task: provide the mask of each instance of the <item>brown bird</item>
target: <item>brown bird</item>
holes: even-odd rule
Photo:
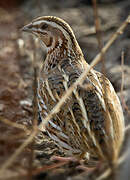
[[[117,160],[124,135],[124,119],[121,106],[118,98],[112,85],[108,79],[101,73],[91,69],[87,75],[85,81],[75,89],[70,97],[66,100],[58,113],[56,113],[46,126],[46,130],[49,136],[54,140],[57,145],[63,149],[67,156],[75,156],[78,158],[86,158],[95,157],[101,160],[108,160],[114,162]],[[38,83],[38,104],[40,117],[39,119],[40,127],[42,127],[42,123],[44,119],[60,100],[62,96],[67,90],[76,80],[90,65],[85,60],[81,49],[70,26],[63,20],[57,17],[49,16],[44,16],[35,19],[29,24],[23,27],[23,30],[31,33],[37,36],[47,53],[42,67]]]

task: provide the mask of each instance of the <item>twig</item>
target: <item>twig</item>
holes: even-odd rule
[[[97,38],[99,49],[100,52],[102,48],[102,37],[100,23],[98,13],[97,1],[95,0],[93,0],[93,9],[94,13],[95,27]]]
[[[101,180],[105,179],[111,174],[112,170],[113,169],[108,168],[104,173],[99,176],[96,180]],[[125,154],[121,156],[117,162],[118,163],[115,165],[119,165],[125,161],[128,156],[129,155],[130,155],[129,149]]]
[[[36,54],[36,42],[34,38],[33,45],[33,65],[34,73],[33,88],[33,118],[32,120],[34,132],[37,128],[38,120],[37,121],[38,115],[37,96],[37,67],[36,63],[37,59]],[[32,178],[33,161],[34,159],[34,149],[33,151],[34,140],[32,140],[31,145],[30,151],[31,150],[29,158],[29,163],[28,176],[28,180],[29,178],[31,180]]]
[[[121,88],[121,101],[124,108],[125,110],[126,108],[126,110],[130,115],[130,111],[127,105],[126,104],[125,100],[124,99],[123,93],[124,81],[124,51],[122,51],[121,56],[121,69],[122,75]]]
[[[125,129],[125,134],[130,128],[130,124],[126,126]]]
[[[45,165],[42,167],[35,169],[32,171],[32,175],[35,176],[39,174],[40,172],[44,173],[43,172],[55,169],[56,168],[61,167],[67,163],[68,162],[58,162],[60,163],[55,163],[51,165]],[[7,177],[6,175],[2,176],[5,178],[3,179],[9,179],[7,180],[11,179],[9,180],[23,178],[23,180],[26,176],[27,177],[28,174],[25,172],[21,173],[20,175],[18,174],[19,175],[14,174],[16,175],[12,174],[14,173],[10,174],[10,177],[7,173]]]
[[[16,123],[2,117],[0,117],[0,121],[1,121],[6,124],[15,128],[17,128],[23,130],[28,134],[30,134],[30,130],[25,126],[21,124]]]
[[[38,70],[37,65],[36,61],[37,62],[36,52],[37,46],[37,39],[34,40],[34,45],[33,50],[34,48],[33,55],[33,65],[34,73],[33,88],[33,96],[34,94],[33,101],[33,128],[35,129],[36,128],[37,130],[38,118],[37,120],[38,114],[38,109],[37,94],[37,78],[38,74],[37,76],[38,72],[37,73]]]
[[[7,133],[6,135],[2,135],[0,136],[0,140],[4,140],[5,142],[5,139],[8,145],[8,142],[13,141],[15,141],[22,138],[26,138],[27,136],[28,135],[24,132],[18,134],[17,135],[15,134],[12,135],[11,133],[11,137],[9,134],[7,139]],[[31,131],[28,133],[31,134]]]
[[[93,7],[94,15],[95,19],[94,17],[95,21],[95,26],[97,39],[98,43],[99,51],[100,53],[102,48],[103,47],[102,40],[102,33],[99,19],[98,12],[97,0],[93,0]],[[102,59],[101,57],[102,65],[102,72],[105,76],[105,54],[102,54]]]
[[[126,20],[123,23],[111,37],[104,47],[103,47],[101,51],[93,60],[90,65],[88,69],[81,74],[81,75],[76,81],[69,89],[68,87],[68,91],[64,93],[64,94],[61,99],[51,111],[49,114],[44,120],[40,126],[40,129],[45,130],[45,126],[48,121],[53,117],[53,115],[59,112],[60,108],[65,102],[69,96],[70,96],[73,91],[77,86],[77,85],[82,84],[82,83],[85,79],[87,74],[90,70],[92,68],[100,61],[101,61],[102,54],[104,54],[112,44],[117,38],[120,34],[121,35],[126,27],[130,22],[130,16],[128,16]]]
[[[37,175],[38,173],[43,172],[54,169],[58,167],[60,167],[68,163],[66,162],[58,162],[60,163],[55,163],[51,165],[46,165],[40,168],[38,168],[33,171],[33,175]]]
[[[102,46],[101,30],[100,25],[98,14],[97,4],[96,0],[92,0],[93,2],[93,6],[94,16],[95,24],[95,28],[97,36],[98,46],[99,44],[99,50],[101,50]]]
[[[123,99],[123,94],[124,80],[124,51],[122,51],[121,56],[121,63],[122,75],[121,88],[121,95]]]

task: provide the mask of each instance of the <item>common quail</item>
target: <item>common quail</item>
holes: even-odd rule
[[[117,160],[124,135],[124,119],[122,109],[118,98],[112,85],[108,79],[101,73],[91,69],[87,75],[83,83],[77,87],[64,103],[59,112],[55,114],[46,126],[46,130],[49,136],[54,140],[57,145],[63,149],[67,156],[76,156],[77,158],[94,157],[104,160],[116,161]],[[39,122],[41,128],[44,119],[60,100],[62,96],[67,90],[89,66],[85,59],[73,32],[70,26],[63,20],[57,17],[49,16],[44,16],[35,19],[29,24],[23,27],[23,30],[31,33],[38,37],[46,52],[46,57],[43,61],[43,65],[39,76],[37,93],[39,113],[40,115]]]

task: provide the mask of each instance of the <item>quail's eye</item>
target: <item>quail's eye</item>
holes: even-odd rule
[[[45,29],[49,26],[48,25],[44,23],[45,24],[42,24],[41,28],[44,29]]]

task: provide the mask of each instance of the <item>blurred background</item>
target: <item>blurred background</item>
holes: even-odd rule
[[[32,111],[33,90],[32,86],[33,82],[33,68],[32,64],[34,52],[38,60],[38,66],[40,67],[44,58],[45,54],[40,46],[35,47],[35,43],[31,36],[22,33],[20,29],[34,18],[44,15],[51,15],[60,17],[69,23],[72,28],[83,51],[86,60],[89,64],[99,51],[99,47],[95,29],[95,21],[93,5],[93,1],[89,0],[21,0],[0,0],[0,165],[2,165],[14,152],[24,140],[26,136],[20,128],[13,127],[10,123],[10,121],[16,123],[25,125],[31,127],[31,122],[33,114]],[[126,125],[129,123],[130,117],[130,48],[130,25],[129,24],[122,35],[121,34],[104,56],[105,62],[105,73],[112,83],[122,102]],[[109,40],[111,36],[126,18],[130,13],[130,0],[97,0],[97,7],[100,25],[102,45],[103,45]],[[45,160],[50,158],[51,154],[62,154],[51,141],[44,140],[44,142],[39,141],[36,147],[36,155],[37,159],[35,163],[35,167],[45,164]],[[13,170],[9,169],[5,178],[3,175],[2,179],[12,177],[16,179],[20,179],[19,174],[25,171],[25,169],[29,169],[30,163],[29,158],[30,150],[28,147],[15,161],[13,165]],[[130,166],[130,160],[128,159],[127,163],[122,167],[122,171],[118,172],[118,179],[130,179],[130,173],[128,169]],[[49,175],[44,173],[40,176],[45,179],[49,178],[55,179],[54,175]],[[124,72],[124,79],[123,92],[121,92],[122,72]],[[102,64],[101,62],[94,68],[102,72]],[[124,57],[124,67],[121,66],[121,55],[123,51]],[[126,141],[124,146],[129,147],[128,143]],[[64,174],[65,179],[70,175]],[[34,178],[39,180],[39,176]],[[40,150],[44,148],[44,152]]]

